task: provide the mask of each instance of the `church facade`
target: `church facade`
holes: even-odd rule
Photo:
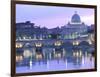
[[[62,27],[62,33],[61,31],[62,38],[67,39],[75,39],[86,33],[88,30],[88,25],[86,25],[83,21],[82,23],[81,18],[76,12],[72,17],[70,23],[69,21],[67,25],[66,23],[66,25]]]

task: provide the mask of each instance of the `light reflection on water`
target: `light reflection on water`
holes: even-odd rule
[[[17,66],[16,69],[16,73],[24,73],[27,72],[25,73],[30,72],[38,72],[51,71],[55,71],[66,70],[70,70],[85,69],[90,69],[94,68],[94,57],[92,56],[84,56],[80,57],[69,57],[64,59],[60,59],[46,60],[34,61],[30,61],[28,65],[26,66]]]
[[[16,73],[35,72],[53,71],[67,70],[71,70],[86,69],[93,69],[95,64],[94,65],[95,61],[93,60],[95,60],[93,56],[93,53],[91,52],[83,51],[79,49],[77,49],[73,50],[69,48],[70,49],[59,48],[59,47],[52,48],[48,47],[50,48],[42,48],[42,51],[41,48],[27,48],[18,50],[18,52],[22,51],[24,53],[20,53],[19,52],[20,56],[16,56],[16,61],[18,60],[22,60],[18,62],[16,62]]]

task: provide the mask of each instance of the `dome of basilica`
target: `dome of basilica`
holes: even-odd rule
[[[81,21],[80,17],[75,11],[75,13],[72,17],[71,22],[74,23],[80,23]]]

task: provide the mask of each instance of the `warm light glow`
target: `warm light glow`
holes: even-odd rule
[[[35,43],[36,47],[41,47],[42,45],[42,43]]]
[[[79,51],[73,52],[73,56],[76,57],[82,57],[82,51],[81,50]]]
[[[20,43],[16,43],[16,48],[22,48],[23,45]]]
[[[42,59],[42,54],[36,54],[36,59]]]
[[[61,58],[61,53],[58,53],[56,54],[55,55],[56,58]]]
[[[73,41],[73,45],[79,45],[79,41]]]
[[[16,56],[16,62],[22,61],[23,59],[23,57],[21,56]]]
[[[25,58],[32,56],[32,52],[29,50],[24,50],[24,54],[23,52],[24,57],[27,57]]]
[[[60,46],[61,44],[60,40],[59,42],[58,40],[56,43],[55,41],[55,46]]]

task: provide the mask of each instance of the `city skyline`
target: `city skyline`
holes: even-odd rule
[[[15,30],[16,34],[15,33],[16,38],[14,39],[15,41],[15,51],[16,69],[16,73],[33,73],[37,72],[38,73],[54,71],[71,71],[94,69],[95,67],[95,55],[96,53],[95,46],[96,38],[95,40],[96,35],[95,26],[96,28],[95,19],[95,9],[91,8],[70,7],[54,6],[35,5],[17,4],[16,5],[16,13],[15,11],[16,17],[16,27],[15,25],[16,31]]]
[[[45,6],[29,5],[25,5],[17,4],[16,7],[16,23],[28,21],[32,21],[30,22],[35,23],[36,26],[45,27],[49,28],[48,29],[57,27],[58,26],[60,27],[65,25],[69,23],[68,22],[72,21],[71,20],[71,18],[75,12],[76,11],[78,12],[76,13],[80,16],[82,23],[83,21],[86,25],[91,26],[89,25],[94,24],[94,9],[86,8],[81,8],[65,7],[61,7],[49,6]],[[40,13],[41,11],[41,15]]]

